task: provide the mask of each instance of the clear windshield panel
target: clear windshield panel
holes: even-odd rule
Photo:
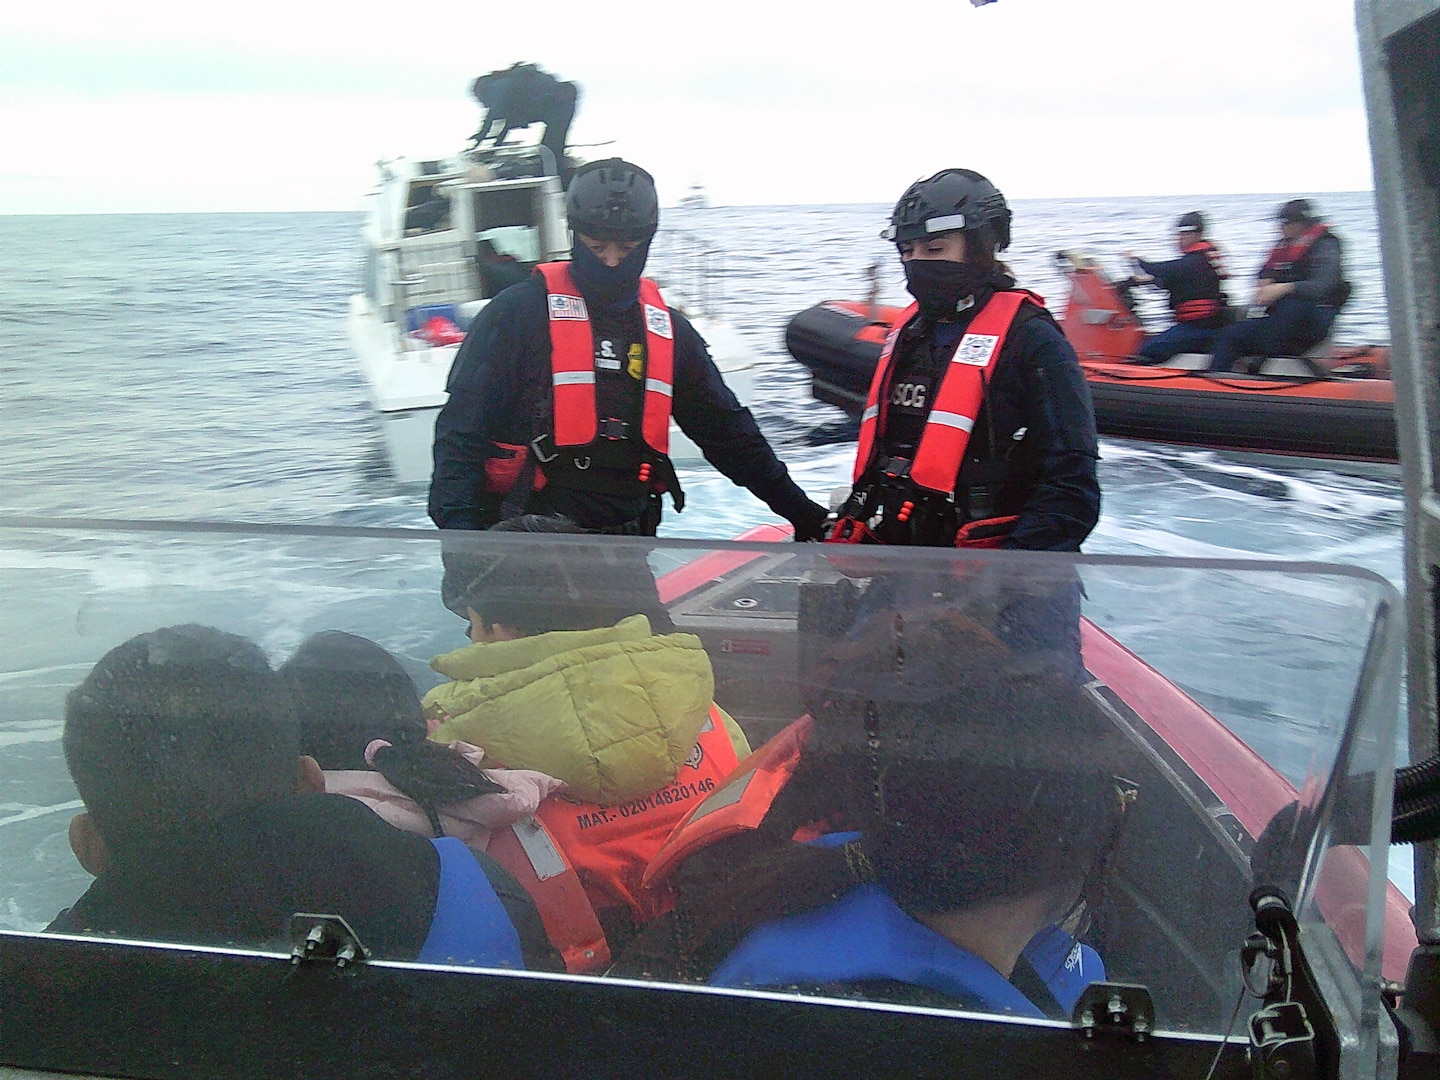
[[[386,532],[34,526],[0,531],[0,931],[104,936],[288,951],[294,911],[341,915],[374,958],[555,971],[882,1001],[1026,1019],[1068,1018],[1086,984],[1103,979],[1147,986],[1161,1029],[1224,1034],[1240,988],[1238,951],[1253,921],[1247,897],[1258,882],[1295,899],[1305,933],[1355,999],[1405,946],[1402,902],[1366,858],[1374,829],[1386,835],[1395,707],[1394,593],[1379,577],[1336,568],[948,554],[816,546]]]

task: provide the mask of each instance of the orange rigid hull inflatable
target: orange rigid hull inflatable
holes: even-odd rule
[[[1098,427],[1103,435],[1298,455],[1390,462],[1398,460],[1394,415],[1394,389],[1389,377],[1388,347],[1341,348],[1319,358],[1281,358],[1264,361],[1256,375],[1187,370],[1186,363],[1207,364],[1203,357],[1176,357],[1171,366],[1145,366],[1128,362],[1145,341],[1145,331],[1100,270],[1079,256],[1070,265],[1071,292],[1061,325],[1081,361],[1094,399]]]
[[[1176,366],[1154,367],[1127,362],[1144,341],[1145,332],[1097,268],[1082,266],[1071,270],[1072,292],[1061,324],[1079,357],[1094,399],[1097,425],[1102,435],[1202,446],[1305,456],[1385,462],[1397,461],[1393,387],[1388,371],[1388,347],[1345,348],[1319,360],[1279,359],[1266,361],[1258,375],[1187,370],[1182,363],[1207,363],[1199,358],[1176,358]],[[812,395],[859,416],[886,335],[900,316],[902,308],[828,300],[793,316],[785,338],[789,352],[812,372]]]

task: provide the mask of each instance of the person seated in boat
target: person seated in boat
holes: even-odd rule
[[[713,702],[714,678],[710,660],[697,636],[672,631],[641,548],[609,547],[566,559],[529,544],[516,553],[480,553],[447,559],[445,603],[468,621],[471,645],[433,659],[431,668],[452,680],[429,691],[423,701],[433,740],[475,743],[498,765],[535,770],[563,781],[567,789],[544,800],[536,815],[537,829],[576,873],[603,931],[605,949],[620,943],[669,906],[668,893],[640,888],[640,878],[651,857],[685,813],[720,783],[750,750],[745,735],[733,718]],[[648,612],[664,624],[655,634]]]
[[[1205,222],[1201,213],[1193,211],[1181,216],[1177,223],[1176,241],[1180,256],[1171,260],[1154,262],[1140,258],[1127,250],[1124,255],[1133,262],[1143,276],[1133,279],[1140,284],[1152,284],[1167,292],[1169,304],[1175,316],[1175,324],[1161,333],[1150,336],[1140,348],[1138,355],[1147,364],[1163,364],[1181,353],[1208,353],[1218,332],[1226,323],[1228,303],[1222,284],[1228,275],[1218,249],[1205,235]]]
[[[646,876],[652,886],[668,882],[678,894],[675,912],[652,925],[619,964],[616,973],[700,979],[717,986],[779,989],[1067,1019],[1085,985],[1107,978],[1100,955],[1081,940],[1088,913],[1094,910],[1136,786],[1115,776],[1124,740],[1085,690],[1017,667],[1004,645],[951,610],[935,609],[875,621],[874,629],[833,652],[815,684],[811,712],[752,755],[672,836]]]
[[[429,836],[453,836],[475,851],[484,851],[495,831],[532,815],[545,797],[564,789],[562,781],[531,770],[481,767],[483,749],[464,742],[442,744],[430,740],[419,691],[402,665],[378,643],[336,629],[310,635],[278,669],[301,717],[301,751],[314,758],[324,772],[326,792],[358,798],[393,826]]]
[[[70,823],[70,844],[82,866],[97,878],[77,903],[54,919],[49,930],[198,944],[288,948],[289,922],[296,911],[340,915],[374,954],[387,958],[518,968],[552,955],[531,900],[502,868],[453,839],[428,840],[394,828],[353,799],[326,794],[319,764],[300,753],[300,725],[284,683],[252,641],[213,628],[185,624],[139,635],[108,652],[66,699],[62,744],[67,766],[86,809]]]
[[[486,111],[485,118],[471,141],[477,149],[489,139],[495,147],[502,144],[511,130],[524,128],[536,123],[544,124],[545,128],[540,144],[549,150],[557,176],[568,186],[571,173],[565,154],[566,138],[579,100],[579,88],[575,83],[561,80],[531,63],[522,62],[477,78],[471,83],[470,93]]]
[[[752,418],[724,383],[703,341],[684,315],[667,307],[654,283],[641,276],[660,218],[653,178],[639,167],[614,158],[587,164],[575,176],[566,197],[567,218],[574,237],[571,261],[544,264],[526,281],[502,292],[477,315],[454,361],[447,386],[450,397],[437,418],[428,513],[440,529],[481,529],[526,514],[554,519],[555,527],[575,531],[654,535],[661,516],[661,493],[668,491],[678,512],[684,499],[667,453],[671,415],[715,467],[793,524],[797,539],[819,539],[827,513],[793,482]]]
[[[997,253],[1009,246],[1011,213],[1001,192],[984,176],[967,169],[947,169],[911,185],[901,197],[882,236],[896,242],[913,303],[880,357],[862,419],[852,491],[829,538],[835,541],[1076,551],[1099,519],[1100,491],[1097,476],[1098,442],[1091,396],[1075,353],[1037,295],[1020,290]]]
[[[1308,199],[1298,198],[1284,203],[1275,214],[1282,235],[1260,271],[1251,306],[1264,314],[1237,322],[1217,335],[1210,371],[1231,372],[1243,357],[1300,356],[1324,340],[1352,289],[1344,277],[1342,244],[1332,229],[1321,221]]]

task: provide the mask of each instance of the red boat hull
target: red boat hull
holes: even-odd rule
[[[1074,287],[1062,326],[1081,360],[1095,405],[1097,427],[1102,435],[1205,447],[1378,462],[1398,461],[1393,386],[1388,377],[1388,347],[1343,348],[1320,360],[1313,376],[1218,374],[1126,362],[1145,337],[1137,321],[1113,297],[1113,290],[1090,270],[1072,272]],[[812,374],[812,394],[857,416],[861,412],[883,341],[903,309],[829,300],[794,316],[787,330],[787,348]]]

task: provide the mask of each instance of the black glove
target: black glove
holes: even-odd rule
[[[794,541],[799,542],[811,542],[824,540],[829,513],[825,508],[807,499],[804,506],[787,516],[794,529]]]

